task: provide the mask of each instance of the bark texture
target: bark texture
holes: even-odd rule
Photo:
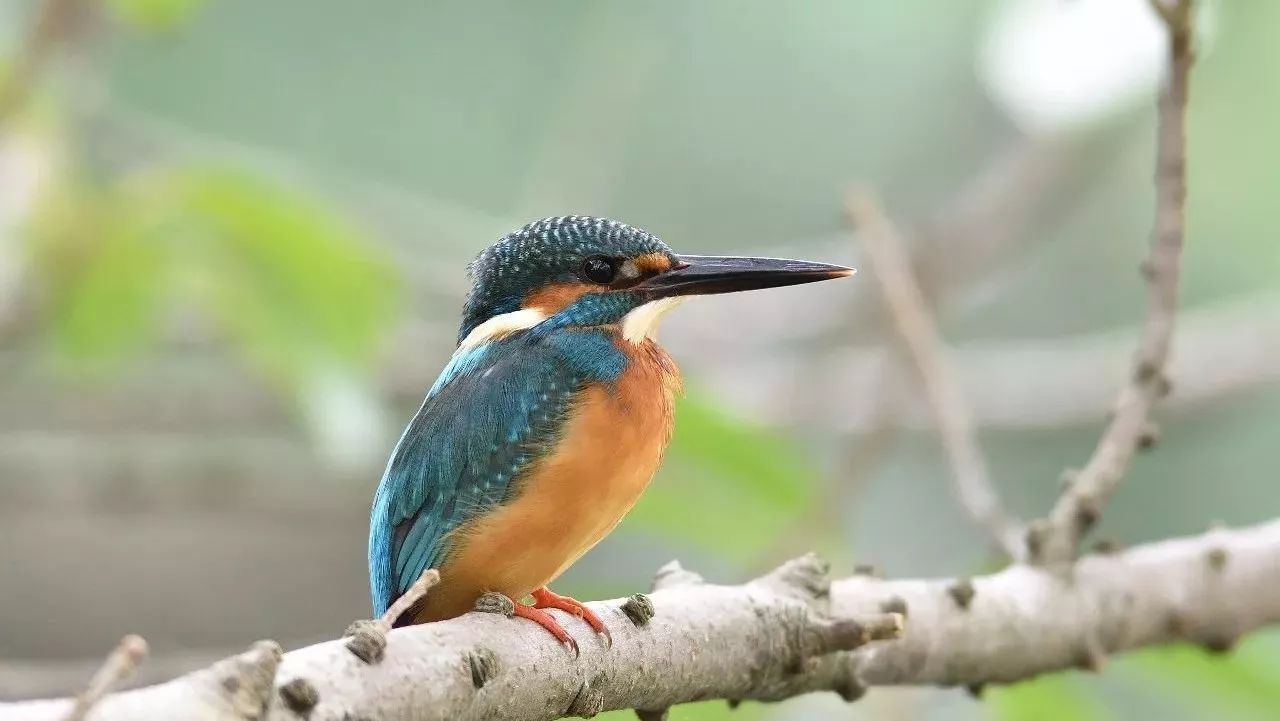
[[[1145,545],[1120,553],[1084,557],[1067,573],[1022,564],[974,579],[887,580],[861,575],[829,583],[824,564],[811,555],[789,562],[765,577],[740,586],[712,585],[674,563],[660,571],[652,595],[592,604],[613,633],[614,647],[607,649],[578,621],[565,619],[583,649],[576,660],[533,624],[495,614],[475,613],[450,621],[392,631],[381,662],[365,663],[340,639],[282,654],[276,643],[262,642],[248,652],[164,684],[107,696],[87,714],[91,721],[166,719],[311,719],[315,721],[477,719],[541,721],[631,707],[656,714],[675,704],[705,699],[778,700],[813,691],[834,691],[853,701],[870,685],[976,685],[1013,682],[1044,672],[1074,667],[1099,668],[1108,653],[1184,639],[1225,650],[1243,633],[1280,620],[1280,521]],[[0,705],[0,717],[8,721],[54,721],[68,716],[72,699]]]

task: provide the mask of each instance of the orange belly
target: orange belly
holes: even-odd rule
[[[658,467],[671,433],[673,396],[679,385],[678,372],[665,352],[650,340],[638,346],[621,342],[632,362],[615,384],[586,388],[566,426],[564,437],[552,454],[537,463],[521,480],[519,495],[512,501],[460,528],[450,539],[451,550],[441,569],[442,579],[415,616],[417,623],[448,618],[470,611],[477,596],[492,590],[518,599],[551,582],[615,528],[644,491]]]

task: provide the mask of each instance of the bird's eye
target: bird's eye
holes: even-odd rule
[[[584,261],[581,268],[581,274],[584,279],[597,284],[609,284],[615,279],[616,270],[613,264],[609,259],[598,256],[593,256]]]

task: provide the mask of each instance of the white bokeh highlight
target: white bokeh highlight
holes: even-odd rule
[[[1166,43],[1165,28],[1146,0],[1006,0],[997,5],[978,53],[978,75],[994,102],[1004,110],[1016,125],[1031,134],[1054,134],[1083,128],[1149,105],[1158,89],[1165,63]],[[1201,55],[1211,34],[1212,5],[1198,9],[1197,38]]]

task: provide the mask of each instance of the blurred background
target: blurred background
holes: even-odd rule
[[[610,216],[653,231],[683,252],[793,255],[865,267],[852,281],[689,302],[666,321],[662,337],[685,369],[688,388],[665,469],[630,518],[557,586],[582,598],[612,598],[647,588],[653,570],[673,557],[715,581],[740,582],[811,548],[831,558],[837,576],[870,562],[894,576],[972,573],[991,568],[990,546],[957,507],[931,418],[840,205],[851,184],[875,188],[902,230],[955,362],[1004,500],[1026,518],[1049,508],[1062,470],[1087,458],[1128,365],[1145,292],[1137,271],[1152,224],[1154,100],[1163,64],[1163,34],[1143,0],[762,1],[424,2],[413,0],[0,0],[0,699],[75,691],[123,633],[142,633],[154,650],[143,677],[172,675],[271,636],[290,647],[330,637],[369,612],[365,562],[368,502],[392,445],[451,351],[469,261],[484,245],[533,218],[573,213]],[[1182,319],[1159,449],[1139,458],[1098,533],[1128,544],[1280,515],[1276,438],[1280,411],[1280,257],[1274,221],[1280,151],[1280,3],[1205,0],[1190,111],[1190,192]],[[1222,658],[1189,648],[1156,649],[1115,660],[1103,675],[1063,674],[972,698],[960,690],[878,690],[853,706],[824,694],[775,705],[707,703],[674,709],[673,719],[1273,719],[1280,704],[1280,634],[1263,632]]]

